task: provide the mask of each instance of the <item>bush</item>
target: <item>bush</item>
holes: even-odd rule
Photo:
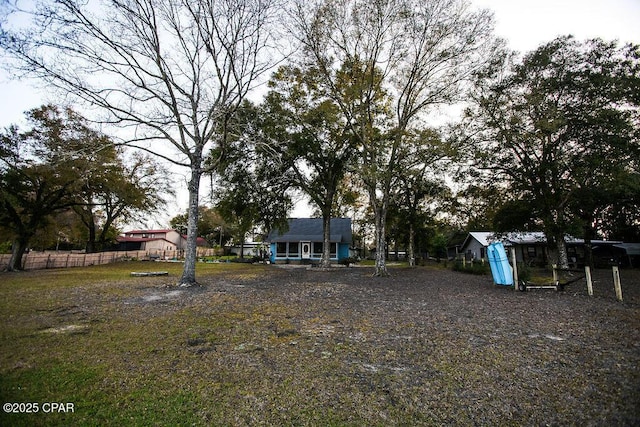
[[[4,242],[0,243],[0,253],[2,253],[7,254],[12,252],[12,243],[9,241]]]
[[[461,260],[456,260],[453,266],[453,271],[463,272],[468,274],[481,275],[489,274],[490,270],[489,262],[474,261],[468,262],[464,266]]]
[[[530,267],[527,264],[523,263],[518,263],[517,268],[518,266],[518,279],[523,281],[527,281],[531,280],[532,276],[532,271]]]
[[[347,267],[358,262],[358,258],[348,257],[346,258],[344,258],[339,261],[339,264],[347,266]]]

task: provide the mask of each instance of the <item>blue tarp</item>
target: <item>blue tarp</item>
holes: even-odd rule
[[[514,284],[513,279],[513,272],[508,260],[506,252],[502,243],[500,242],[496,242],[489,245],[487,249],[487,253],[494,281],[496,284],[501,285],[510,286]]]

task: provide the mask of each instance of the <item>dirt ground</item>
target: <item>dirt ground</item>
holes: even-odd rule
[[[419,424],[494,425],[640,425],[640,270],[621,271],[624,302],[616,301],[610,270],[594,271],[594,297],[588,297],[584,280],[570,285],[562,292],[547,290],[515,291],[494,285],[490,276],[474,276],[450,271],[425,268],[392,270],[390,278],[373,278],[369,268],[342,268],[327,272],[274,266],[273,272],[257,281],[212,283],[205,287],[208,292],[219,291],[240,296],[245,303],[259,306],[267,303],[283,305],[291,310],[286,328],[278,330],[277,321],[272,332],[291,348],[297,347],[334,361],[336,379],[333,394],[339,409],[341,395],[358,394],[377,401],[377,414],[370,418],[366,408],[348,408],[356,399],[349,395],[345,410],[353,410],[360,419]],[[314,392],[314,379],[308,378],[300,387]],[[261,364],[272,357],[252,361]],[[329,381],[318,388],[330,387]]]
[[[564,291],[536,290],[521,292],[494,285],[490,276],[477,276],[434,267],[391,268],[391,278],[374,278],[370,267],[336,268],[326,271],[289,266],[244,266],[225,273],[200,276],[201,286],[185,289],[174,286],[175,278],[149,277],[115,283],[80,284],[46,291],[46,299],[9,320],[27,329],[16,337],[17,346],[38,345],[66,366],[101,366],[94,386],[120,397],[91,412],[91,401],[77,401],[78,411],[71,420],[80,424],[123,423],[137,416],[156,426],[176,422],[198,425],[382,425],[482,425],[522,425],[640,426],[640,270],[621,270],[624,302],[616,301],[610,269],[594,271],[594,296],[589,298],[583,280],[570,285]],[[21,384],[20,375],[43,358],[18,351],[15,356],[6,356],[7,372]],[[150,410],[140,407],[151,404],[160,418],[148,421]],[[104,412],[123,416],[118,421],[108,420]]]

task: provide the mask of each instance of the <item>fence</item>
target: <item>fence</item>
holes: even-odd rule
[[[63,252],[33,252],[26,253],[23,257],[22,264],[24,270],[31,270],[57,268],[82,267],[86,266],[107,264],[124,260],[133,259],[145,260],[166,259],[182,259],[185,251],[166,251],[154,250],[146,251],[142,250],[140,251],[118,251],[91,253]],[[0,254],[0,271],[7,270],[9,263],[11,254]],[[198,257],[210,256],[214,255],[214,250],[206,248],[198,248]]]

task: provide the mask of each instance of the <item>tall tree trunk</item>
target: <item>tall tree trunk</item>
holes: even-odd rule
[[[409,237],[408,254],[407,254],[409,261],[409,266],[411,267],[415,267],[415,256],[414,251],[415,231],[413,222],[412,220],[409,224]]]
[[[376,225],[375,229],[376,243],[376,255],[374,276],[381,277],[385,277],[389,275],[386,265],[386,209],[379,207],[375,207],[375,221]]]
[[[569,267],[567,250],[566,245],[564,238],[564,234],[560,233],[554,236],[557,249],[557,264],[559,268],[564,269],[568,269]]]
[[[29,238],[20,237],[15,239],[13,243],[12,252],[8,267],[8,271],[18,271],[23,269],[22,261],[28,245]]]
[[[323,212],[323,252],[320,265],[327,268],[331,266],[330,253],[331,246],[330,237],[330,229],[331,213]]]
[[[179,286],[184,287],[189,287],[197,284],[195,273],[197,253],[197,244],[198,230],[197,230],[199,210],[199,189],[202,172],[200,165],[201,161],[196,162],[194,161],[191,168],[191,178],[188,184],[189,198],[189,203],[187,225],[187,235],[184,266],[183,272],[179,282]]]
[[[90,211],[90,217],[88,218],[87,225],[89,233],[88,239],[86,243],[85,252],[88,253],[92,253],[96,252],[96,227],[94,218],[92,210]]]

